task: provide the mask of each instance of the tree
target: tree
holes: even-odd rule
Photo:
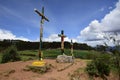
[[[120,80],[120,41],[119,36],[117,32],[113,32],[115,33],[110,33],[105,35],[104,38],[108,41],[113,44],[115,48],[114,49],[112,52],[113,52],[113,56],[114,60],[113,58],[114,61],[112,62],[115,62],[114,65],[118,70],[119,80]],[[106,42],[104,43],[107,48],[108,46],[108,44]]]
[[[20,57],[18,53],[17,52],[17,48],[15,46],[11,46],[9,47],[5,50],[3,54],[1,63],[4,63],[12,61],[13,63],[15,61],[19,61],[20,59]]]
[[[96,47],[97,51],[106,51],[106,46],[102,45],[97,45]]]

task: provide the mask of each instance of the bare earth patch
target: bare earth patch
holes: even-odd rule
[[[80,80],[88,80],[88,76],[83,70],[86,66],[87,62],[86,60],[76,59],[74,63],[75,64],[67,63],[56,63],[56,60],[48,59],[43,60],[46,62],[47,62],[47,63],[52,65],[52,67],[50,71],[46,73],[42,74],[35,73],[31,71],[26,71],[22,70],[28,65],[31,65],[33,61],[27,61],[25,62],[21,61],[17,62],[13,62],[2,64],[0,64],[0,80],[71,80],[71,75],[73,75],[78,68],[81,70],[81,73],[79,74],[80,78]],[[95,79],[98,80],[102,80],[100,79]]]
[[[25,62],[21,61],[17,62],[13,62],[2,64],[0,64],[0,80],[70,80],[70,76],[69,75],[73,73],[77,68],[81,67],[85,67],[86,65],[85,61],[81,60],[76,60],[74,64],[71,65],[71,63],[56,63],[56,60],[46,59],[43,61],[47,62],[47,63],[52,65],[52,69],[48,72],[44,74],[38,74],[31,71],[26,71],[22,70],[28,65],[31,65],[33,61],[27,61]],[[13,73],[5,73],[11,71],[13,71],[11,70],[15,71]],[[5,76],[5,74],[9,75],[7,76]],[[65,69],[63,68],[68,67]]]

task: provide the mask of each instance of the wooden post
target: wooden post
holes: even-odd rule
[[[40,29],[40,37],[39,50],[38,57],[39,55],[39,60],[42,60],[43,58],[42,45],[43,32],[43,28],[44,20],[48,21],[49,23],[48,17],[47,19],[44,15],[44,7],[42,7],[42,13],[40,12],[36,9],[33,10],[36,12],[40,17],[41,15],[41,19],[40,24],[41,22]]]
[[[73,43],[71,39],[71,53],[72,57],[74,57],[73,50]]]

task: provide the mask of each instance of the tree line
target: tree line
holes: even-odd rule
[[[32,42],[28,41],[16,40],[2,40],[4,41],[0,41],[0,51],[1,51],[12,45],[15,45],[16,46],[18,50],[33,50],[38,49],[40,44],[38,43],[40,42]],[[43,42],[42,44],[42,48],[45,49],[51,49],[60,48],[61,46],[61,42]],[[74,49],[81,50],[93,50],[94,48],[90,46],[89,46],[85,43],[74,43],[73,45]],[[64,42],[64,46],[66,49],[70,49],[71,47],[71,46],[70,42]]]

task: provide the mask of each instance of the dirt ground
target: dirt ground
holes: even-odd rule
[[[49,72],[42,74],[35,73],[31,71],[26,71],[22,70],[28,65],[31,65],[33,61],[29,61],[23,62],[25,61],[11,62],[3,64],[0,64],[0,80],[71,80],[71,75],[73,75],[78,68],[83,69],[87,66],[86,65],[87,61],[86,60],[76,59],[73,65],[72,66],[71,64],[72,63],[56,63],[56,60],[48,59],[43,60],[47,63],[52,65],[53,66],[51,70]],[[80,80],[89,80],[88,77],[88,75],[83,72],[85,71],[82,71],[80,75],[79,73],[80,77]],[[67,66],[69,66],[68,68],[66,68],[65,70],[61,70],[63,69]],[[111,79],[108,80],[114,80],[116,79],[112,79],[112,76]],[[100,79],[95,79],[98,80],[102,80]],[[69,67],[70,64],[71,65],[71,67],[70,65]],[[77,80],[76,78],[75,80]]]
[[[44,74],[40,74],[31,72],[32,71],[27,72],[23,70],[26,66],[27,65],[31,65],[33,61],[27,61],[25,62],[21,61],[17,62],[13,62],[2,64],[0,64],[0,80],[70,80],[70,75],[76,70],[81,67],[81,68],[86,66],[86,64],[84,60],[75,60],[75,63],[66,69],[64,70],[61,69],[65,69],[63,68],[65,67],[71,64],[72,63],[56,63],[56,61],[54,60],[49,59],[45,59],[44,61],[49,64],[52,64],[53,68],[48,72]],[[62,70],[62,71],[58,71],[60,70]]]

